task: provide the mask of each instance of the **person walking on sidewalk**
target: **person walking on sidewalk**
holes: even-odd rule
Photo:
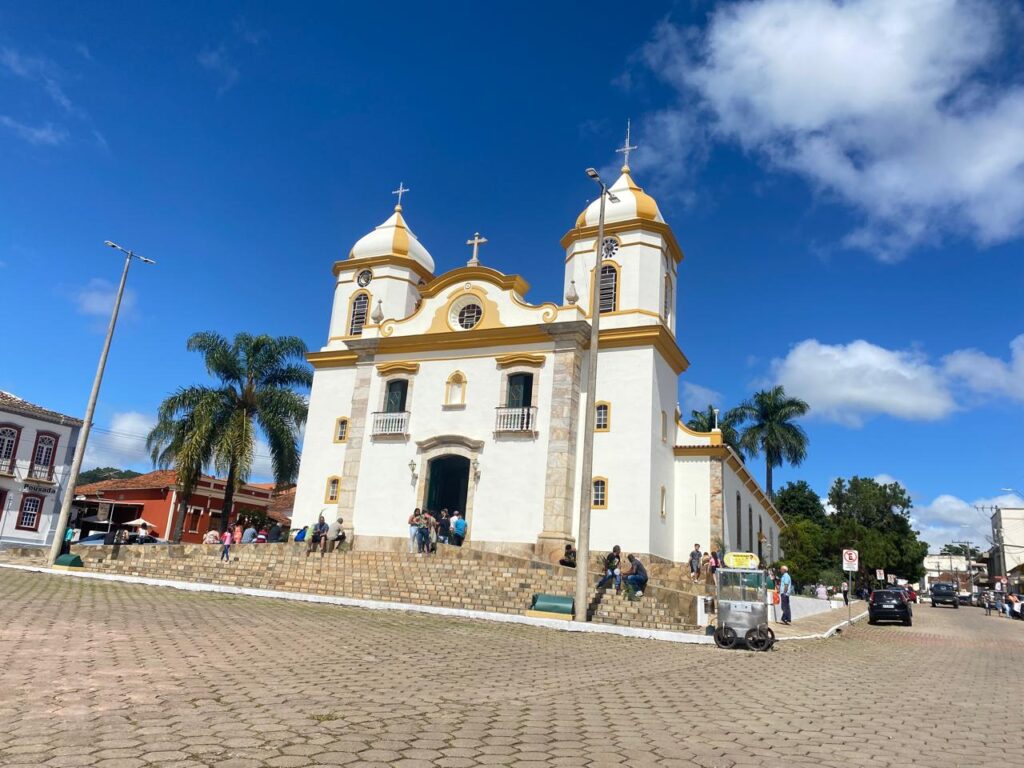
[[[842,594],[844,602],[844,605],[849,605],[849,585],[847,581],[843,581],[841,587]]]
[[[691,581],[696,582],[699,580],[702,556],[699,543],[695,543],[694,549],[689,556],[689,564],[691,576]]]
[[[781,623],[789,625],[792,619],[791,614],[790,601],[790,597],[792,593],[792,579],[788,572],[788,567],[784,565],[781,568],[780,588],[779,589],[782,612]]]
[[[222,561],[230,561],[230,549],[233,542],[233,526],[229,526],[220,537],[222,548],[220,559]]]

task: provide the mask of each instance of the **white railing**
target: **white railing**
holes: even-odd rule
[[[372,415],[372,429],[371,434],[375,436],[382,435],[404,435],[408,433],[409,412],[374,412]]]
[[[498,407],[496,415],[496,432],[530,432],[535,430],[537,407]]]
[[[31,465],[27,476],[31,479],[48,481],[52,480],[53,474],[53,467],[46,465]]]

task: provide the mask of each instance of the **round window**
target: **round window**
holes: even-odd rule
[[[479,322],[482,316],[482,310],[479,304],[472,303],[460,308],[458,315],[458,324],[464,329],[470,329],[476,326]]]
[[[461,296],[452,303],[449,312],[449,325],[456,330],[470,330],[479,324],[483,315],[483,310],[479,299],[471,294]]]

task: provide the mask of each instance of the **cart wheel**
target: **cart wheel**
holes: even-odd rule
[[[766,634],[762,633],[759,628],[751,628],[745,635],[745,641],[748,648],[754,651],[763,651],[767,649],[768,638]]]
[[[763,624],[759,628],[767,639],[764,651],[769,651],[774,645],[776,641],[776,637],[774,632],[767,624]]]
[[[735,630],[728,626],[724,626],[716,629],[714,636],[715,643],[719,648],[730,649],[734,647],[738,639]]]

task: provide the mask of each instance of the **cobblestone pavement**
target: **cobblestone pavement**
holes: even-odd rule
[[[0,569],[0,765],[117,768],[212,766],[239,768],[266,766],[559,766],[958,766],[1022,764],[1019,736],[998,726],[1022,711],[1019,674],[1005,674],[1024,654],[1024,623],[985,616],[981,610],[917,607],[914,627],[857,625],[830,640],[786,643],[767,655],[599,635],[578,635],[515,625],[207,594]]]

